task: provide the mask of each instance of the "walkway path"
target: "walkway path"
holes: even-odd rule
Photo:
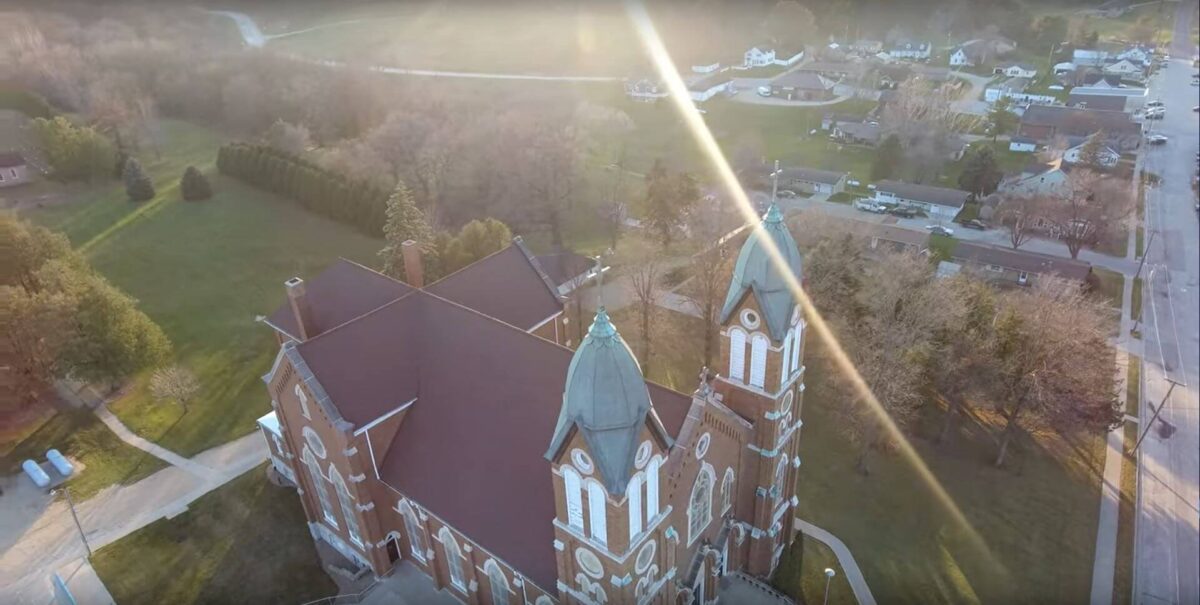
[[[178,467],[206,480],[217,478],[213,470],[181,456],[132,432],[103,404],[94,409],[95,415],[114,433],[124,442],[153,456],[173,466]]]
[[[836,556],[845,576],[853,591],[856,599],[860,605],[876,605],[876,602],[857,564],[849,550],[841,540],[827,531],[809,523],[797,517],[795,521],[799,531],[806,535],[814,538],[830,547]]]

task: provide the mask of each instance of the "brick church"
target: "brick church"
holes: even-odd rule
[[[297,487],[313,537],[381,577],[406,559],[463,602],[483,604],[614,603],[708,603],[716,599],[725,573],[768,579],[793,534],[803,376],[805,318],[787,283],[801,275],[801,257],[778,209],[772,205],[740,251],[720,316],[721,366],[703,375],[694,394],[682,394],[645,380],[636,359],[601,305],[585,332],[565,312],[558,282],[520,241],[432,284],[422,284],[417,245],[404,247],[410,283],[402,283],[344,259],[308,281],[294,278],[286,282],[287,302],[265,320],[277,332],[280,350],[265,380],[274,411],[259,420],[277,470]],[[769,238],[780,249],[791,276],[784,277],[763,244]]]

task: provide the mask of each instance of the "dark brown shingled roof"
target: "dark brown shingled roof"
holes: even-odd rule
[[[956,245],[952,255],[953,260],[961,262],[971,262],[988,265],[997,265],[1008,269],[1038,274],[1056,274],[1061,277],[1078,281],[1085,281],[1093,268],[1088,262],[1069,259],[1038,253],[982,244],[960,241]]]
[[[531,329],[563,310],[555,287],[517,239],[514,244],[426,287],[427,291],[525,330]]]
[[[412,287],[346,259],[341,259],[305,283],[306,296],[316,329],[315,334],[324,332],[380,307],[412,291]],[[283,305],[276,309],[266,320],[269,325],[293,338],[300,337],[294,314],[286,300]]]
[[[573,354],[570,350],[421,290],[299,346],[298,350],[343,416],[358,426],[416,397],[379,468],[381,479],[505,561],[545,590],[553,590],[557,577],[552,520],[555,514],[551,469],[543,455],[559,414],[567,370]],[[692,400],[688,396],[647,383],[655,409],[669,434],[677,436]]]

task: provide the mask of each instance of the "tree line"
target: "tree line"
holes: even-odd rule
[[[309,210],[350,226],[372,236],[382,236],[386,217],[386,204],[389,196],[388,192],[365,180],[351,178],[301,158],[268,146],[245,143],[234,143],[222,146],[218,151],[217,166],[220,173],[234,177],[297,202]]]

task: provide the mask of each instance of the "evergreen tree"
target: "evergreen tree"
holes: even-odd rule
[[[195,201],[208,199],[212,197],[212,191],[211,186],[206,176],[194,166],[188,166],[181,177],[180,186],[182,196],[185,201]]]
[[[968,153],[964,160],[964,168],[958,179],[959,188],[975,194],[979,198],[993,193],[999,185],[1002,175],[999,169],[992,148],[985,146],[975,146]]]
[[[886,137],[877,150],[876,155],[872,163],[870,177],[872,181],[887,179],[893,177],[902,162],[902,147],[899,138],[893,134]]]
[[[699,198],[699,191],[694,178],[688,173],[671,174],[658,159],[655,163],[646,177],[646,196],[643,202],[643,215],[648,228],[656,234],[664,249],[669,248],[678,230],[685,222],[688,214]]]
[[[435,246],[434,233],[423,213],[416,205],[410,192],[404,184],[400,182],[387,201],[386,222],[383,229],[386,245],[379,253],[383,260],[383,273],[398,279],[405,279],[404,264],[401,248],[403,241],[414,240],[420,244],[423,254],[424,265],[428,266],[435,261],[437,250]]]
[[[122,177],[128,197],[131,201],[138,202],[148,201],[153,198],[156,194],[152,180],[148,176],[137,159],[131,157],[126,161]]]

